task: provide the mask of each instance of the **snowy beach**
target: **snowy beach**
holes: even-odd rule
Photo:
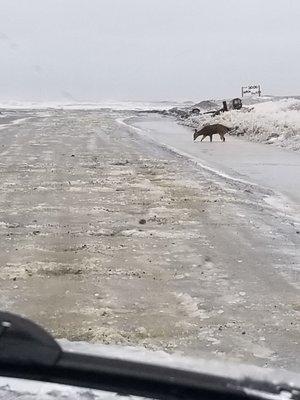
[[[154,121],[133,111],[77,110],[30,110],[30,118],[0,130],[1,156],[0,215],[1,253],[0,291],[2,308],[28,316],[45,327],[57,338],[108,344],[120,344],[189,355],[237,361],[264,366],[272,366],[299,370],[299,325],[297,321],[299,292],[299,227],[294,218],[266,201],[272,194],[274,188],[266,187],[253,176],[241,178],[241,172],[233,164],[225,165],[235,141],[200,143],[189,141],[198,152],[198,165],[190,155],[170,150],[163,142],[171,135],[182,135],[179,130],[186,129],[189,136],[192,129],[176,125],[179,131],[171,133],[164,124],[154,129]],[[212,164],[214,148],[225,171],[222,176]],[[132,126],[121,122],[133,117],[141,122]],[[174,124],[174,120],[157,116],[168,124]],[[223,146],[224,164],[218,151]],[[245,138],[240,141],[242,146],[247,144]]]

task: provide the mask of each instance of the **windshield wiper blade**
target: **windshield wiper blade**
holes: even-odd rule
[[[300,399],[300,390],[287,384],[275,385],[270,382],[257,382],[250,379],[244,380],[230,379],[223,377],[156,365],[68,352],[63,351],[56,341],[44,330],[32,322],[18,316],[4,312],[0,312],[0,375],[2,376],[48,382],[107,391],[125,395],[133,395],[164,400],[190,399],[195,400],[201,398],[209,400],[242,399],[248,398],[255,399],[279,399],[282,392],[290,394],[289,398]]]

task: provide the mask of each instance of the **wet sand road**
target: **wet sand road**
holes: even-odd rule
[[[226,181],[198,168],[184,158],[169,152],[118,125],[114,119],[124,115],[113,113],[73,111],[51,111],[0,131],[0,231],[1,239],[0,262],[0,296],[1,308],[26,315],[47,327],[56,337],[97,342],[138,345],[204,357],[214,357],[299,370],[299,319],[300,303],[297,285],[299,278],[296,268],[299,263],[299,233],[291,221],[276,214],[263,200],[264,192],[248,185]]]
[[[178,124],[175,119],[160,117],[153,117],[147,118],[135,119],[134,125],[140,127],[150,137],[158,142],[170,147],[179,153],[183,153],[197,161],[208,168],[233,179],[250,182],[274,191],[277,196],[276,202],[280,209],[286,213],[297,216],[300,222],[300,156],[298,152],[290,151],[280,148],[260,143],[255,143],[244,140],[238,139],[234,136],[226,135],[226,146],[220,140],[219,135],[215,136],[212,145],[207,138],[203,143],[199,139],[193,142],[193,130],[189,127]]]

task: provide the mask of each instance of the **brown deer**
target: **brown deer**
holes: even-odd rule
[[[231,130],[231,128],[229,128],[221,124],[214,124],[212,125],[208,125],[199,130],[195,129],[194,134],[194,140],[196,140],[198,136],[203,136],[201,140],[202,142],[208,135],[210,138],[210,142],[212,142],[212,136],[215,134],[219,134],[222,141],[225,142],[225,137],[224,137],[227,132]]]

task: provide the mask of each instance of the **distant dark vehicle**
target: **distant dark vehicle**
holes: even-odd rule
[[[212,136],[215,134],[219,134],[222,141],[225,142],[225,138],[224,135],[232,128],[229,128],[221,124],[215,124],[211,125],[208,125],[204,127],[200,130],[195,129],[194,134],[194,142],[199,136],[203,136],[201,140],[202,142],[208,135],[210,138],[210,142],[212,142]]]
[[[239,98],[234,98],[232,101],[232,108],[236,110],[240,110],[242,107],[242,100]]]
[[[229,108],[227,102],[228,101],[223,101],[223,107],[217,110],[213,110],[205,112],[204,114],[212,114],[212,118],[213,117],[217,116],[224,112],[226,112],[233,109],[236,110],[240,110],[242,107],[242,100],[239,98],[235,98],[229,102]]]

